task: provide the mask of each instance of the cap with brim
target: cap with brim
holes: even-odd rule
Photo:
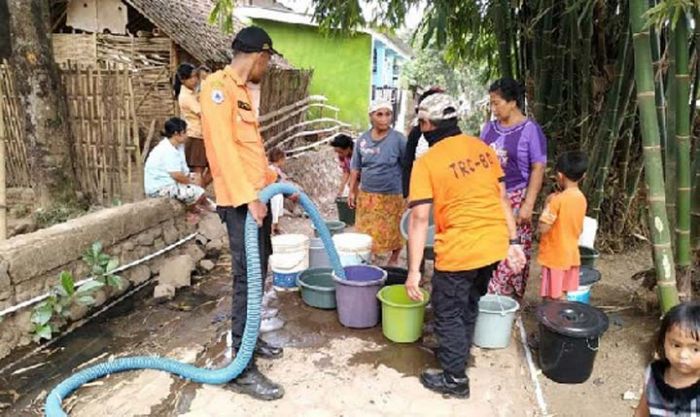
[[[281,56],[283,55],[273,48],[272,40],[265,30],[256,26],[251,26],[245,28],[238,32],[232,43],[232,49],[238,51],[247,53],[268,52],[271,54]]]
[[[369,108],[369,114],[371,114],[377,111],[382,109],[386,109],[392,111],[393,111],[393,107],[392,103],[386,100],[376,100],[371,103],[371,104]]]
[[[447,120],[455,118],[459,116],[458,111],[458,106],[455,100],[451,96],[441,93],[437,93],[429,96],[422,101],[418,107],[417,119],[436,121]]]

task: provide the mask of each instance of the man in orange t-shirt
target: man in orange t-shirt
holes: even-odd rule
[[[578,241],[583,229],[583,223],[587,208],[587,200],[577,185],[584,177],[587,167],[587,160],[586,155],[579,151],[563,153],[559,158],[555,167],[558,186],[563,191],[548,195],[545,207],[539,221],[540,240],[538,261],[542,267],[542,282],[540,294],[543,298],[556,299],[566,298],[566,292],[578,290],[579,283],[580,256],[578,246]]]
[[[276,54],[269,36],[262,28],[253,26],[240,30],[233,42],[233,59],[231,64],[209,76],[202,86],[200,97],[203,137],[214,185],[219,215],[227,227],[232,258],[232,271],[234,282],[232,313],[232,328],[233,346],[237,351],[240,346],[246,322],[247,306],[247,278],[244,227],[246,217],[249,212],[261,228],[259,245],[262,275],[267,276],[268,261],[271,250],[271,217],[267,206],[258,200],[258,191],[275,181],[275,176],[269,168],[267,158],[258,126],[254,103],[246,85],[247,82],[259,83],[267,70],[272,54]],[[259,338],[255,349],[254,356],[246,370],[232,384],[236,390],[264,400],[274,400],[282,397],[284,392],[282,387],[272,382],[259,372],[255,363],[255,356],[274,358],[282,356],[282,349],[271,346]]]
[[[429,96],[419,105],[418,116],[421,130],[430,147],[429,151],[414,163],[410,182],[409,205],[411,209],[409,232],[409,272],[406,287],[409,296],[416,301],[423,297],[419,287],[421,276],[419,270],[427,234],[431,203],[434,210],[436,233],[434,249],[436,258],[431,300],[435,315],[435,331],[440,344],[437,354],[442,370],[424,370],[419,380],[427,388],[445,395],[461,398],[469,398],[469,381],[466,374],[466,362],[474,332],[480,297],[486,293],[491,276],[498,263],[507,257],[510,265],[514,270],[521,270],[525,262],[525,256],[517,237],[516,226],[505,191],[503,182],[504,174],[493,150],[481,140],[462,134],[457,124],[457,104],[450,96],[441,93]]]

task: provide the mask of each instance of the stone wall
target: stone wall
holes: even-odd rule
[[[297,158],[288,159],[286,166],[285,171],[292,179],[296,183],[300,185],[305,193],[320,207],[333,207],[337,193],[342,173],[338,163],[337,157],[332,147],[326,145],[319,150],[306,153]]]
[[[103,244],[104,252],[119,258],[120,266],[141,259],[195,232],[199,227],[186,223],[183,205],[167,199],[148,199],[143,201],[103,210],[36,232],[15,237],[0,243],[0,310],[4,309],[45,293],[58,283],[57,277],[61,271],[71,271],[76,280],[89,276],[88,266],[82,261],[82,254],[97,240]],[[140,284],[159,273],[170,260],[185,255],[192,261],[193,269],[205,256],[205,252],[218,253],[226,244],[225,228],[215,214],[210,214],[200,224],[197,238],[148,262],[129,269],[120,274],[128,282],[128,286],[120,291],[109,288],[99,290],[95,296],[97,307],[109,298],[118,296],[131,286]],[[4,357],[15,347],[30,343],[32,326],[30,319],[33,310],[29,307],[5,317],[0,323],[0,358]],[[88,313],[87,307],[71,311],[71,319],[76,320]],[[158,282],[166,281],[159,276]]]

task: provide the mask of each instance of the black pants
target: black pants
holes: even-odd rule
[[[435,330],[439,343],[437,357],[444,371],[457,378],[462,378],[466,376],[466,363],[473,338],[478,311],[478,304],[480,297],[486,294],[489,282],[497,264],[493,264],[479,269],[456,272],[447,272],[435,271],[432,281],[432,291],[431,300],[435,317]]]
[[[226,224],[229,240],[232,262],[233,287],[232,318],[232,329],[233,347],[237,350],[240,346],[246,322],[247,310],[247,301],[248,279],[246,263],[246,255],[244,235],[245,222],[248,211],[247,205],[236,207],[218,207],[217,210],[222,222]],[[263,288],[267,276],[268,262],[271,251],[271,229],[272,219],[269,205],[268,213],[263,222],[263,226],[259,230],[259,247],[263,280]]]

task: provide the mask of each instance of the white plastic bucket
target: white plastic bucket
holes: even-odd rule
[[[297,289],[296,284],[296,279],[300,273],[309,268],[309,239],[306,235],[296,234],[286,234],[272,237],[273,254],[270,257],[269,263],[273,273],[273,284],[277,289],[292,290]]]
[[[355,233],[341,233],[333,236],[333,242],[339,255],[342,266],[365,265],[370,264],[371,260],[372,239],[370,235]]]
[[[589,217],[585,217],[583,224],[583,229],[579,239],[578,245],[584,247],[593,249],[597,232],[598,223],[596,219]]]
[[[302,234],[282,234],[284,235],[272,236],[271,241],[273,250],[273,254],[295,253],[308,252],[309,246],[309,237]]]

